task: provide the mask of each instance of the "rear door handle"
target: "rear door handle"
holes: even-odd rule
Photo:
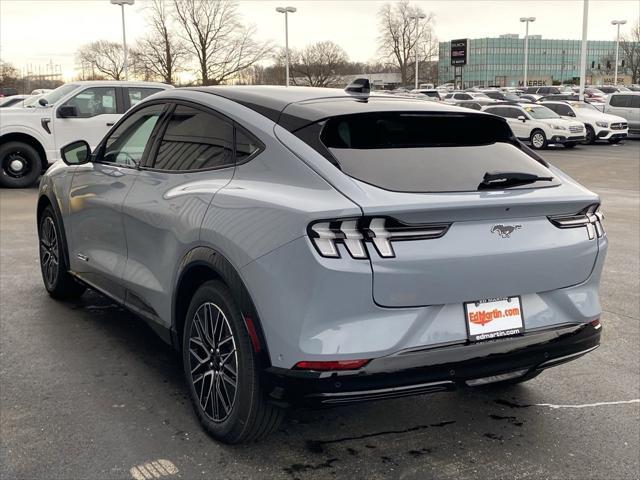
[[[108,122],[107,121],[106,126],[110,127],[114,125],[114,122]]]

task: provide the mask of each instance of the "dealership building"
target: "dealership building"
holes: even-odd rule
[[[520,38],[518,34],[507,34],[494,38],[466,39],[466,64],[455,69],[451,62],[451,42],[439,42],[438,84],[453,82],[456,77],[465,87],[476,86],[522,86],[523,78],[524,48],[524,38]],[[579,83],[581,46],[581,40],[562,40],[544,39],[539,35],[530,35],[528,43],[528,86],[549,85],[556,83]],[[616,41],[587,41],[587,67],[586,75],[588,84],[600,84],[613,83]],[[626,68],[622,65],[623,57],[620,50],[618,81],[627,84],[631,82],[631,78]]]

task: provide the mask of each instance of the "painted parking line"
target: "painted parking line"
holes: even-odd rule
[[[160,459],[148,462],[132,467],[130,471],[132,478],[136,480],[152,480],[177,474],[179,470],[171,461],[164,459]]]
[[[631,400],[617,401],[605,402],[601,402],[585,404],[564,405],[550,404],[546,403],[534,404],[534,406],[546,407],[554,409],[570,408],[574,408],[576,409],[594,407],[612,405],[618,405],[627,404],[640,403],[640,399],[633,399]]]

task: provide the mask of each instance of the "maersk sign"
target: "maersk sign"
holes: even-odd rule
[[[464,87],[497,85],[502,86],[521,86],[523,78],[524,40],[517,34],[506,34],[496,38],[468,39],[465,50],[466,64],[462,69]],[[535,85],[551,85],[555,82],[560,83],[570,83],[579,78],[580,60],[580,40],[560,40],[544,39],[539,35],[529,35],[528,80],[535,81]],[[592,78],[594,84],[597,79],[614,75],[615,41],[589,41],[587,48],[587,79]],[[454,80],[454,70],[452,52],[460,40],[439,42],[438,83],[450,82]],[[619,69],[619,79],[624,80],[628,69],[622,64],[623,58],[621,54]]]

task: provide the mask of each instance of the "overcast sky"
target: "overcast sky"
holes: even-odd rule
[[[81,44],[101,39],[121,41],[120,7],[111,5],[109,0],[0,0],[0,57],[22,69],[29,65],[60,64],[67,81],[75,74],[74,53]],[[239,10],[246,22],[255,24],[259,38],[284,44],[284,17],[275,12],[275,6],[293,5],[299,10],[290,16],[289,27],[290,47],[301,47],[320,40],[333,40],[345,49],[351,60],[366,61],[376,59],[377,13],[384,1],[362,0],[313,0],[303,1],[239,0]],[[453,38],[473,38],[499,35],[505,33],[524,33],[524,27],[519,21],[520,16],[534,16],[538,19],[530,26],[530,34],[540,34],[547,38],[581,39],[583,0],[459,0],[411,2],[435,14],[435,30],[439,41],[447,41]],[[640,2],[636,0],[589,0],[589,40],[615,40],[615,28],[609,22],[614,19],[626,19],[629,23],[622,28],[623,33],[640,17]],[[127,33],[128,42],[132,44],[145,33],[146,0],[137,0],[133,7],[126,7]]]

